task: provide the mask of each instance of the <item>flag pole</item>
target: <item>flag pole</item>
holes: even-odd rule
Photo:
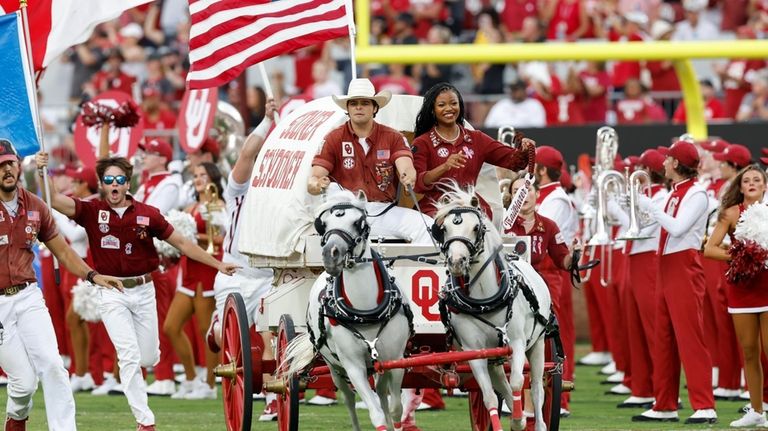
[[[34,91],[34,97],[31,98],[32,107],[36,118],[35,128],[41,152],[45,152],[45,145],[41,125],[42,124],[39,109],[35,75],[34,74],[34,66],[28,21],[27,6],[27,0],[20,0],[20,12],[25,42],[26,55],[29,68],[29,72],[31,80],[35,86]],[[43,184],[45,191],[45,197],[46,205],[52,209],[51,200],[51,189],[48,174],[47,166],[43,168]],[[51,254],[54,267],[54,274],[55,284],[59,286],[60,280],[59,263],[55,255]]]
[[[352,4],[352,0],[345,0],[345,10],[348,21],[349,34],[350,44],[350,58],[352,70],[352,79],[357,79],[356,49],[356,28],[354,20],[354,9]]]
[[[264,88],[267,99],[271,98],[274,99],[274,95],[269,78],[264,65],[261,61],[258,65],[258,69],[264,84]],[[280,120],[278,112],[274,112],[274,123],[278,124]]]

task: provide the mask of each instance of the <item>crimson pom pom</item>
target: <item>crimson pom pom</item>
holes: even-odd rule
[[[140,118],[135,103],[129,100],[120,105],[117,109],[114,110],[113,117],[113,124],[117,127],[128,127],[126,128],[134,127],[138,122]]]
[[[762,248],[754,241],[748,240],[746,241],[738,241],[733,244],[729,251],[732,259],[726,275],[727,280],[733,284],[745,282],[749,282],[755,276],[765,269],[765,264],[768,259],[768,250]]]
[[[90,101],[83,104],[81,109],[82,121],[84,125],[88,127],[97,126],[101,126],[106,123],[108,124],[113,115],[113,111],[110,107]]]

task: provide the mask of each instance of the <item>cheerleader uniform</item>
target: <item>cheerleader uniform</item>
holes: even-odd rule
[[[214,297],[214,291],[213,286],[218,270],[207,265],[197,262],[184,256],[181,258],[182,280],[182,284],[177,290],[185,295],[192,297],[195,296],[198,284],[201,284],[202,297]],[[200,204],[198,204],[193,207],[191,214],[195,221],[198,235],[207,233],[205,220],[199,210]],[[219,245],[214,256],[217,260],[222,260],[223,251],[223,247]]]
[[[768,278],[768,271],[764,267],[757,275],[750,280],[745,282],[734,283],[726,282],[726,296],[728,308],[728,312],[732,314],[757,313],[768,312]],[[739,204],[740,215],[745,209],[743,204]],[[736,240],[733,236],[733,232],[729,232],[733,244]]]

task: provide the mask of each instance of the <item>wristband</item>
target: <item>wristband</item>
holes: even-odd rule
[[[272,125],[272,121],[269,117],[265,117],[258,126],[254,129],[253,134],[262,138],[265,139]]]
[[[97,274],[98,276],[98,272],[94,270],[92,270],[88,272],[86,276],[86,281],[87,281],[93,284],[96,284],[94,280],[94,278]]]

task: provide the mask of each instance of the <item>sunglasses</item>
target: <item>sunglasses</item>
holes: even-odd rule
[[[126,184],[128,178],[124,175],[106,175],[102,178],[102,182],[107,185],[111,185],[113,182],[117,182],[118,185],[122,185]]]

